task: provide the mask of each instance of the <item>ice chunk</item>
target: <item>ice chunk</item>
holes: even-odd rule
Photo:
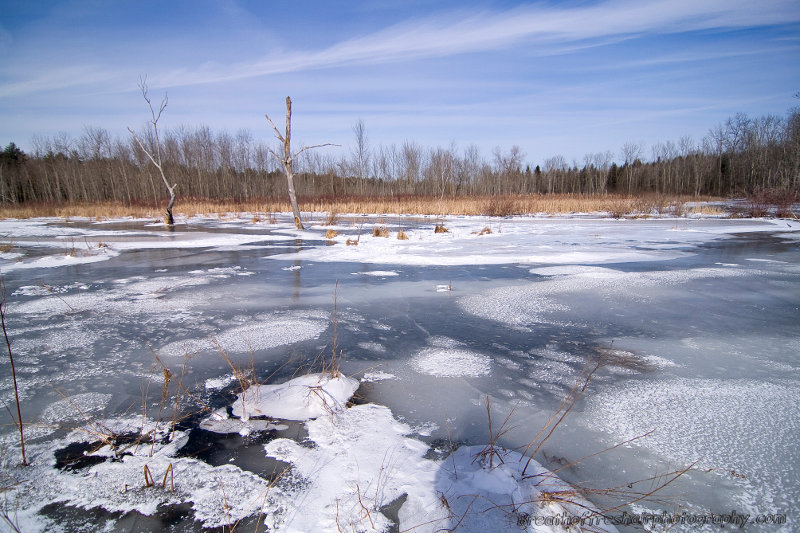
[[[281,384],[253,386],[238,396],[233,405],[233,414],[246,420],[250,417],[270,417],[291,420],[306,420],[342,411],[359,386],[358,380],[344,376],[332,377],[331,375],[318,373],[298,377]]]

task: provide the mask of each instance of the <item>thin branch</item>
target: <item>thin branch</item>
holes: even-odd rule
[[[267,113],[265,116],[275,132],[278,139],[281,143],[282,143],[286,142],[283,136]]]
[[[268,151],[277,159],[282,163],[283,163],[283,160],[281,156],[275,151],[271,148],[268,148]]]
[[[546,475],[543,477],[555,477],[556,474],[562,470],[572,467],[586,460],[628,444],[639,439],[647,437],[657,430],[653,429],[645,433],[621,442],[594,453],[585,456],[568,463],[554,470],[552,470]],[[543,474],[536,474],[527,477],[537,477]]]
[[[298,155],[307,150],[312,149],[330,146],[333,146],[340,147],[341,145],[333,143],[323,143],[325,144],[321,144],[309,146],[305,146],[303,147],[292,155],[292,158],[296,158]]]
[[[161,163],[156,161],[152,154],[147,150],[140,139],[134,131],[128,126],[128,130],[136,141],[141,149],[148,157],[154,165],[158,169],[164,183],[167,188],[169,193],[172,195],[174,190],[177,186],[177,183],[171,186],[165,176]]]
[[[655,493],[661,490],[682,476],[696,465],[696,461],[685,468],[672,473],[673,477],[653,490],[638,497],[626,503],[607,509],[603,510],[602,514],[605,515],[613,511],[615,511],[627,505],[631,505],[647,498],[651,496]]]
[[[160,140],[158,134],[157,123],[159,120],[168,103],[168,97],[166,94],[162,100],[157,115],[155,112],[150,98],[148,94],[148,88],[146,82],[146,76],[140,77],[139,86],[142,93],[143,97],[147,103],[151,113],[153,129],[154,133],[156,149],[156,153],[158,157],[158,165],[160,169],[162,162],[160,144]]]
[[[524,476],[534,456],[551,436],[575,405],[585,390],[594,374],[601,366],[601,361],[598,361],[596,365],[587,373],[589,361],[587,363],[573,387],[562,402],[558,409],[551,417],[545,425],[528,445],[522,455],[526,455],[536,442],[544,433],[549,428],[549,432],[538,443],[535,449],[531,452],[523,469],[522,474]]]
[[[23,466],[28,466],[26,456],[23,425],[23,421],[21,416],[21,412],[18,388],[14,362],[10,342],[7,331],[5,321],[5,312],[4,308],[6,300],[6,296],[5,285],[2,279],[0,279],[0,321],[2,324],[2,329],[8,352],[12,375],[16,405],[18,426],[20,437],[22,461]]]

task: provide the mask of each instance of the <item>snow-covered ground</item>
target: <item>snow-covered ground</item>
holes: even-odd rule
[[[558,524],[583,517],[588,530],[641,530],[630,519],[646,517],[644,529],[662,531],[667,514],[680,521],[673,530],[718,530],[721,521],[751,517],[741,530],[793,531],[800,520],[795,504],[800,498],[800,359],[800,223],[793,220],[669,218],[619,220],[596,218],[340,216],[337,227],[315,225],[298,232],[287,215],[270,225],[244,213],[238,217],[185,219],[171,231],[145,220],[90,221],[49,219],[0,221],[0,273],[4,279],[6,322],[16,366],[30,466],[22,467],[19,438],[9,414],[0,433],[1,530],[43,531],[197,529],[227,525],[283,531],[441,531],[560,531]],[[548,432],[564,412],[563,400],[599,361],[601,366],[553,433]],[[4,355],[0,388],[5,404],[14,412],[10,365]],[[341,359],[341,376],[320,373],[335,352]],[[785,515],[786,523],[756,525],[760,516]],[[390,229],[389,238],[371,235],[376,224]],[[443,222],[449,232],[434,233],[434,225]]]

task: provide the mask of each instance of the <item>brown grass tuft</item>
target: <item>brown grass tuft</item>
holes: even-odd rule
[[[376,226],[373,230],[373,236],[376,237],[383,237],[387,238],[389,237],[389,233],[388,229],[384,226]]]
[[[329,210],[325,219],[324,225],[328,226],[332,226],[337,224],[339,215],[337,211],[335,210],[331,210],[330,212]]]
[[[349,246],[357,246],[359,243],[358,239],[350,239],[349,237],[346,241],[346,245]]]
[[[339,234],[337,231],[330,229],[328,230],[327,230],[325,235],[327,239],[331,239],[335,238]]]
[[[402,230],[399,230],[397,234],[397,239],[400,240],[409,240],[409,238],[407,234]]]
[[[683,211],[689,214],[696,214],[703,215],[720,216],[728,214],[724,209],[719,206],[715,205],[696,205],[698,206],[693,206]]]
[[[442,224],[436,224],[434,232],[437,233],[449,233],[449,230]]]
[[[489,216],[500,216],[504,217],[519,214],[519,210],[516,205],[516,199],[511,196],[494,196],[484,201],[481,214]]]

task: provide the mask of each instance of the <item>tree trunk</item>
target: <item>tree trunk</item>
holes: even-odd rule
[[[174,226],[174,219],[172,209],[176,200],[176,195],[174,189],[177,185],[169,188],[170,195],[170,199],[168,204],[166,208],[165,217],[165,223],[169,226]]]
[[[291,168],[291,163],[286,167],[287,183],[289,196],[295,224],[298,229],[303,230],[304,228],[300,216],[300,212],[296,196],[294,184],[294,177]]]
[[[298,229],[303,230],[304,228],[300,215],[299,207],[297,202],[292,165],[293,161],[290,142],[291,140],[291,99],[288,95],[286,98],[286,120],[284,142],[284,154],[283,163],[287,179],[287,186],[295,224]]]

